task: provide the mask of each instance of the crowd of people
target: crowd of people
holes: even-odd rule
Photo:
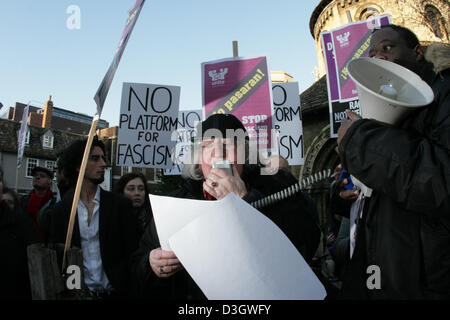
[[[406,28],[390,25],[375,30],[371,41],[370,56],[395,62],[415,72],[433,88],[435,98],[432,104],[413,113],[398,126],[389,126],[372,119],[363,119],[349,111],[338,132],[337,149],[341,163],[335,170],[328,206],[328,226],[322,228],[314,202],[306,193],[298,192],[280,202],[263,207],[259,211],[277,225],[311,266],[328,251],[331,255],[333,277],[325,276],[320,265],[316,273],[328,291],[328,299],[450,299],[450,293],[450,161],[450,48],[429,48],[425,51],[413,33]],[[103,142],[94,138],[82,182],[73,232],[72,245],[82,249],[84,282],[92,299],[205,299],[204,294],[180,262],[174,252],[161,249],[152,210],[145,176],[135,173],[123,174],[112,193],[100,188],[107,164]],[[30,194],[19,199],[16,193],[3,185],[3,172],[0,167],[0,253],[3,257],[0,266],[0,299],[31,299],[31,293],[27,262],[27,246],[34,243],[65,243],[74,194],[86,141],[80,140],[71,144],[58,158],[56,172],[58,191],[56,197],[51,191],[53,172],[41,167],[33,168],[33,189]],[[230,130],[246,130],[234,115],[214,114],[199,124],[191,157],[198,160],[184,166],[183,181],[179,188],[167,196],[208,201],[219,200],[233,193],[249,203],[288,187],[297,182],[284,159],[272,158],[264,166],[277,168],[269,175],[261,175],[262,164],[249,164],[247,160],[237,162],[239,150],[247,154],[249,146],[248,135],[242,140],[227,136]],[[370,197],[351,186],[351,180],[347,172],[374,189]],[[369,266],[377,266],[380,273],[375,288],[367,285]],[[231,173],[213,166],[214,161],[231,161]]]

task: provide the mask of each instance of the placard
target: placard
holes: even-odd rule
[[[226,114],[230,113],[237,117],[242,123],[249,134],[250,139],[254,141],[257,139],[258,145],[263,147],[270,146],[270,132],[272,128],[271,91],[271,84],[266,57],[259,57],[255,58],[231,58],[202,63],[202,77],[203,103],[205,119],[211,114],[220,113]]]
[[[325,62],[327,71],[327,82],[330,117],[330,137],[336,138],[341,121],[346,118],[345,111],[347,109],[360,114],[360,106],[356,87],[349,75],[346,67],[349,61],[362,57],[368,56],[368,53],[373,30],[384,25],[390,24],[390,20],[389,15],[382,15],[362,21],[354,22],[333,30],[321,33],[322,46],[325,58]]]
[[[176,144],[172,153],[172,160],[173,164],[171,168],[164,170],[164,175],[181,175],[185,160],[186,155],[190,154],[193,144],[192,140],[196,135],[196,127],[198,123],[202,121],[202,110],[190,110],[188,111],[184,110],[179,112],[178,121],[178,128],[176,134],[175,133]]]
[[[147,84],[137,83],[124,83],[122,93],[120,118],[119,119],[119,126],[116,164],[119,166],[125,166],[155,168],[159,168],[164,169],[172,166],[171,153],[176,141],[172,141],[172,132],[177,130],[179,106],[180,87],[164,85]]]
[[[288,161],[289,165],[304,165],[304,147],[302,123],[302,117],[299,90],[298,82],[290,82],[288,83],[278,83],[272,85],[273,95],[273,123],[274,127],[279,133],[278,137],[279,141],[278,152],[282,157]]]

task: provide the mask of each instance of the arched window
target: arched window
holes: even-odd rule
[[[437,8],[431,5],[426,5],[425,8],[425,17],[427,21],[431,27],[433,31],[433,32],[437,37],[442,39],[447,38],[447,31],[445,28],[445,23],[443,18],[441,14]]]
[[[364,9],[360,12],[359,19],[360,21],[369,19],[371,17],[376,16],[380,14],[380,12],[377,8],[373,7],[368,7]]]

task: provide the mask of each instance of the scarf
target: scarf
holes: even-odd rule
[[[45,238],[43,233],[40,227],[39,228],[38,219],[37,221],[39,210],[49,201],[50,201],[52,194],[49,188],[45,194],[41,196],[36,194],[34,189],[31,193],[29,203],[28,201],[27,211],[30,215],[37,230],[43,242],[45,242]]]

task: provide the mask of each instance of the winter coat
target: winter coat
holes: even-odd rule
[[[123,296],[128,296],[130,291],[129,259],[132,253],[137,249],[139,240],[138,223],[137,217],[133,213],[131,201],[127,197],[100,189],[100,196],[99,221],[99,241],[102,264],[105,272],[113,288]],[[71,189],[65,193],[63,199],[54,206],[49,214],[51,221],[50,225],[49,240],[50,243],[65,243],[70,217],[73,199],[75,190]],[[76,215],[74,223],[72,241],[71,245],[76,247],[81,248],[81,241],[78,215]]]
[[[0,296],[0,300],[9,299],[31,299],[30,283],[28,269],[27,246],[34,243],[39,243],[40,240],[31,218],[28,214],[23,212],[19,206],[15,211],[11,211],[4,202],[0,202]]]
[[[450,47],[431,47],[427,50],[426,57],[434,65],[428,64],[429,69],[424,69],[421,76],[432,88],[436,98],[431,104],[414,112],[397,128],[369,119],[358,120],[349,128],[339,147],[339,151],[343,167],[367,186],[373,189],[373,195],[365,201],[362,219],[359,224],[355,250],[349,268],[348,277],[344,281],[343,298],[358,299],[362,298],[377,299],[450,299],[450,80]],[[367,272],[367,267],[372,265],[379,267],[380,288],[368,289],[367,282],[374,271]]]

